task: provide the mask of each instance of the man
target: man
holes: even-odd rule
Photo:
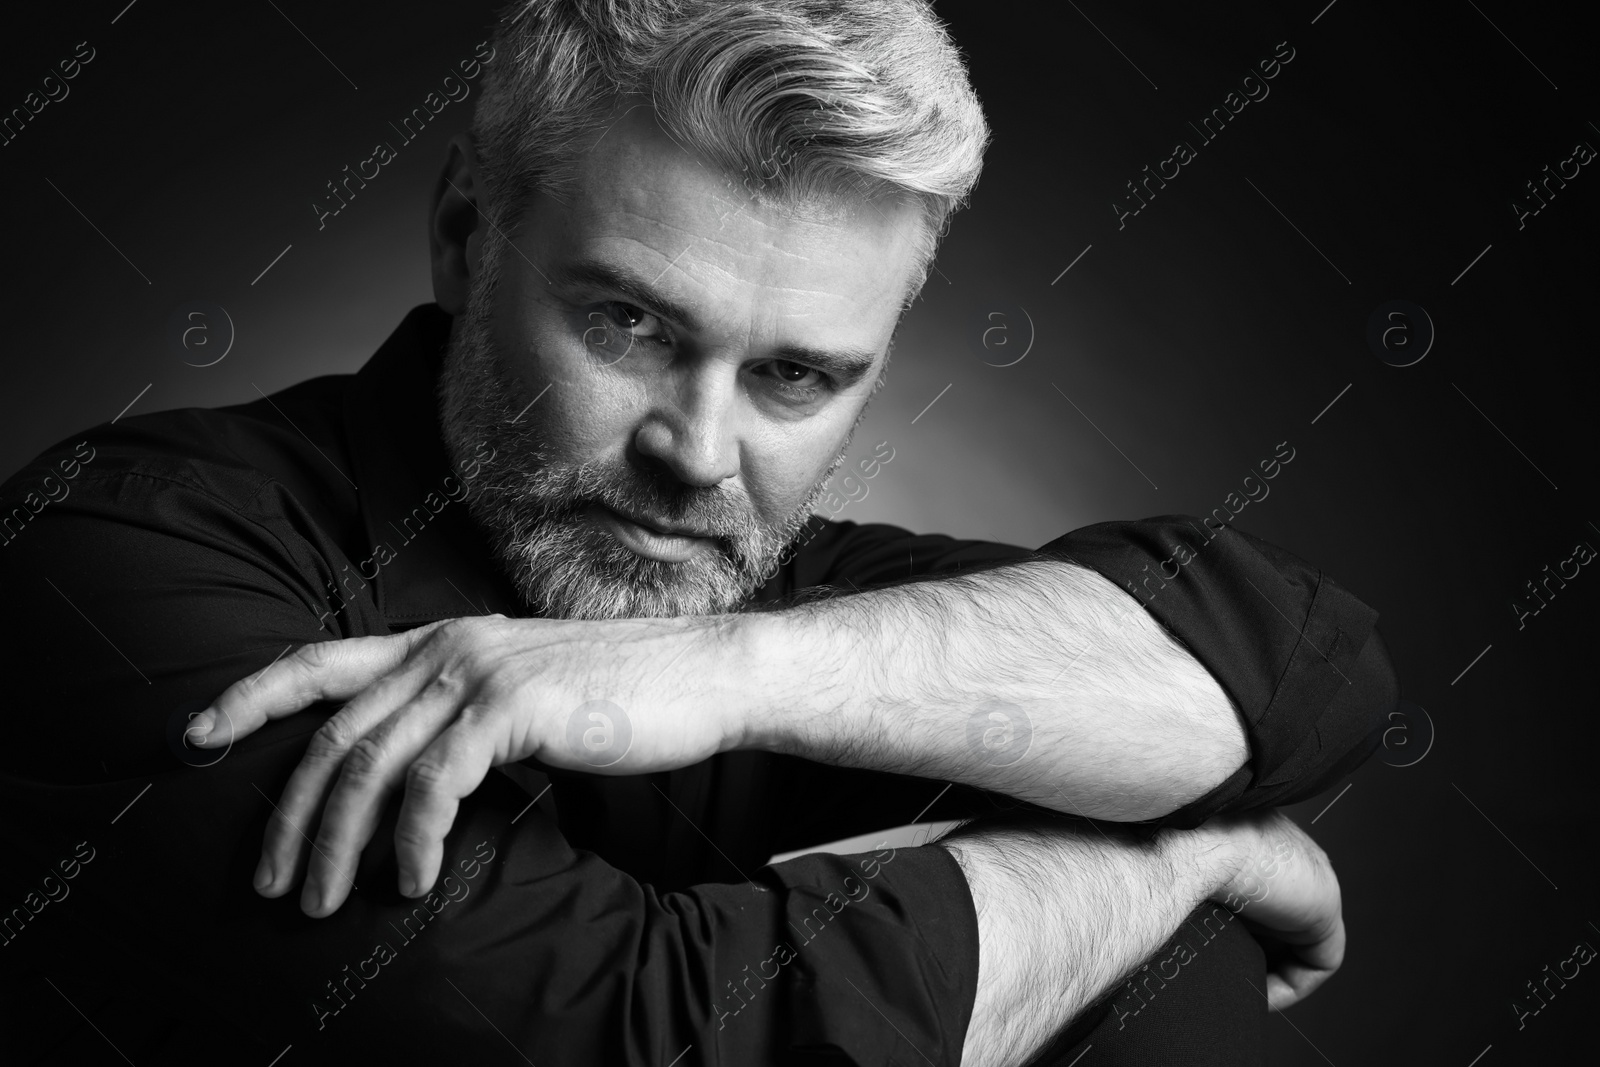
[[[136,1062],[462,1058],[478,1053],[541,1063],[1024,1062],[1100,1044],[1104,1063],[1189,1054],[1195,1062],[1251,1062],[1266,1002],[1289,1005],[1333,971],[1343,951],[1336,884],[1316,845],[1266,807],[1310,795],[1361,761],[1396,694],[1373,612],[1299,559],[1236,531],[1172,519],[1091,527],[1032,551],[810,517],[885,366],[898,314],[922,284],[941,228],[975,183],[987,130],[952,45],[920,2],[533,2],[508,10],[471,135],[454,141],[429,216],[436,305],[415,310],[356,377],[315,379],[243,407],[129,418],[51,450],[7,483],[4,499],[28,510],[4,551],[5,663],[36,697],[6,756],[7,845],[51,879],[6,930],[18,997],[68,1043],[109,1042]],[[771,854],[910,820],[979,815],[939,845],[762,865]],[[1189,953],[1133,1006],[1107,999],[1207,898]],[[1277,932],[1271,974],[1232,912]]]

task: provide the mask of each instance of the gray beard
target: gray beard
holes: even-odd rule
[[[665,470],[641,470],[630,464],[554,464],[535,408],[529,409],[495,342],[489,323],[495,277],[482,275],[475,279],[466,311],[454,321],[439,383],[441,428],[446,450],[458,466],[492,449],[465,501],[471,515],[488,536],[495,557],[531,614],[550,618],[601,619],[718,614],[737,610],[765,581],[804,526],[830,477],[845,458],[855,426],[824,475],[812,486],[802,504],[777,525],[761,522],[747,495],[735,489],[687,486]],[[616,511],[716,531],[715,547],[680,563],[640,557],[584,516],[596,502]]]

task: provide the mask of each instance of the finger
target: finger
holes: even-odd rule
[[[1278,973],[1268,972],[1266,976],[1266,995],[1269,1011],[1282,1011],[1298,1002],[1301,998],[1294,986]]]
[[[308,915],[319,918],[336,912],[354,887],[353,874],[381,819],[386,799],[407,776],[409,769],[456,717],[463,699],[459,683],[436,677],[405,705],[383,720],[352,746],[324,808],[308,866],[300,907]]]
[[[407,896],[419,896],[431,889],[437,879],[442,861],[443,843],[455,820],[461,799],[476,790],[492,768],[498,748],[497,720],[477,704],[466,706],[451,726],[409,767],[405,795],[395,833],[396,855],[400,873],[400,892]]]
[[[266,829],[255,883],[257,891],[268,898],[283,895],[299,881],[313,847],[312,834],[317,831],[319,816],[343,766],[355,746],[379,723],[409,702],[425,686],[432,665],[420,659],[407,668],[384,677],[360,693],[316,731],[284,789]]]
[[[192,743],[202,747],[220,747],[252,733],[266,722],[300,711],[316,701],[348,699],[402,664],[417,643],[440,624],[436,623],[397,635],[353,638],[307,644],[271,664],[266,668],[236,682],[190,722],[186,735]]]
[[[1345,950],[1345,932],[1342,921],[1336,921],[1329,935],[1316,942],[1294,945],[1282,941],[1266,946],[1269,965],[1267,977],[1269,1009],[1279,1011],[1306,998],[1337,971],[1342,963]]]
[[[1334,973],[1328,970],[1295,964],[1288,964],[1266,975],[1268,1008],[1272,1011],[1281,1011],[1307,998]]]

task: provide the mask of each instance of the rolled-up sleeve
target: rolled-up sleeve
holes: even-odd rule
[[[1398,699],[1398,680],[1376,625],[1378,613],[1314,565],[1289,552],[1242,531],[1180,514],[1135,521],[1107,522],[1076,530],[1041,547],[1041,555],[1083,564],[1129,591],[1223,686],[1243,716],[1250,752],[1247,764],[1212,791],[1158,821],[1162,825],[1191,827],[1218,813],[1287,804],[1312,796],[1361,763],[1376,747]]]
[[[793,587],[848,591],[976,570],[1042,557],[1086,566],[1130,593],[1218,681],[1240,711],[1249,746],[1248,762],[1213,790],[1151,824],[1183,828],[1194,826],[1215,814],[1289,804],[1315,795],[1361,764],[1378,745],[1400,694],[1394,669],[1376,625],[1378,613],[1314,565],[1281,548],[1231,526],[1182,514],[1104,523],[1076,529],[1034,551],[1011,545],[912,533],[886,524],[821,523],[796,566]]]

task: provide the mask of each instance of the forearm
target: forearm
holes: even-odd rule
[[[1235,874],[1241,861],[1234,840],[1217,830],[1165,831],[1151,843],[1114,839],[1086,825],[1036,824],[964,831],[939,843],[956,858],[968,880],[978,917],[980,956],[977,992],[964,1046],[963,1065],[987,1067],[1025,1063],[1078,1015],[1154,954],[1198,904],[1221,890]]]
[[[1203,794],[1243,765],[1247,751],[1241,719],[1221,686],[1129,595],[1089,569],[1051,560],[1035,560],[980,572],[869,591],[747,617],[763,693],[745,742],[831,763],[959,781],[1062,811],[1113,820],[1160,817]]]

